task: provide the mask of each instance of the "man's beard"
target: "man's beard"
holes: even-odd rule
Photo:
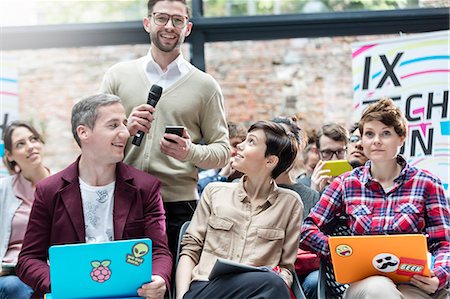
[[[176,43],[175,44],[171,46],[167,46],[163,45],[160,41],[157,33],[151,34],[150,33],[150,38],[151,44],[152,44],[157,48],[163,52],[167,52],[167,53],[171,52],[175,49],[180,47],[183,42],[184,38],[183,40],[180,35],[178,35],[178,39]]]

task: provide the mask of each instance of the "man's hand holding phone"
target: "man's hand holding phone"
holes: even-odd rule
[[[164,135],[160,142],[160,148],[163,153],[176,159],[181,161],[185,160],[189,152],[191,143],[191,139],[186,129],[182,126],[166,126]]]

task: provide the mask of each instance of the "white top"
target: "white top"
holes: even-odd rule
[[[160,86],[164,89],[166,89],[175,83],[184,76],[191,70],[193,66],[185,60],[181,53],[177,58],[168,65],[166,72],[164,72],[158,64],[154,60],[151,54],[150,49],[148,53],[145,57],[143,64],[144,70],[150,82],[151,82]]]
[[[94,243],[112,241],[114,238],[113,213],[114,192],[115,186],[115,181],[105,186],[90,186],[80,178],[79,178],[85,224],[85,233],[86,243]]]

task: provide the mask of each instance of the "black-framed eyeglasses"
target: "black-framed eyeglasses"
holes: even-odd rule
[[[335,151],[331,150],[320,150],[320,153],[323,160],[331,160],[334,155],[339,159],[344,159],[347,150],[344,147],[343,149],[339,149]]]
[[[350,144],[351,143],[356,143],[360,141],[361,139],[361,137],[357,135],[351,135],[348,140]]]
[[[171,18],[172,24],[173,26],[180,29],[184,28],[188,23],[189,19],[187,16],[177,15],[171,15],[164,13],[154,12],[152,13],[152,17],[153,19],[155,24],[159,26],[165,26]]]

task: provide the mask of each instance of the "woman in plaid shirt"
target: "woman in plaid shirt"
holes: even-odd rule
[[[396,285],[388,278],[381,276],[373,276],[351,284],[344,294],[344,298],[447,298],[450,273],[450,213],[448,201],[445,197],[443,187],[439,179],[427,171],[416,168],[408,164],[398,152],[405,141],[407,134],[407,121],[401,112],[390,99],[383,99],[368,106],[361,117],[359,129],[362,134],[362,143],[365,155],[370,159],[366,164],[335,179],[323,193],[320,200],[305,220],[302,227],[301,247],[313,250],[324,256],[329,256],[328,236],[322,232],[326,225],[338,216],[342,215],[346,216],[348,225],[353,235],[400,234],[427,234],[429,250],[435,258],[432,277],[414,275],[408,284]]]

